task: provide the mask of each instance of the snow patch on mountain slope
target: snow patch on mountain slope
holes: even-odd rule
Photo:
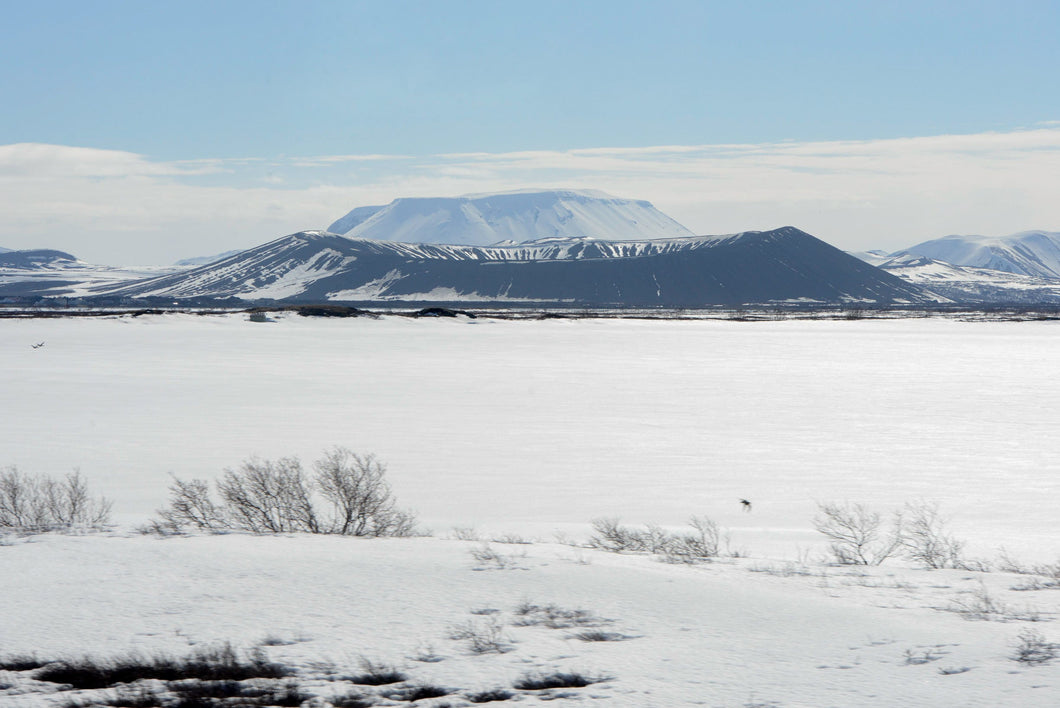
[[[485,246],[503,241],[521,242],[548,237],[589,237],[621,240],[689,236],[693,233],[656,209],[647,201],[616,198],[597,191],[558,190],[554,191],[527,191],[446,198],[400,198],[385,206],[359,207],[329,226],[328,231],[356,238],[418,243],[447,243]]]

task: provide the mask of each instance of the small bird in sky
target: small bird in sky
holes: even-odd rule
[[[743,506],[745,512],[751,512],[752,505],[750,501],[746,499],[741,499],[740,502]]]
[[[38,349],[44,346],[45,343],[43,341],[38,343],[31,345],[33,349]]]

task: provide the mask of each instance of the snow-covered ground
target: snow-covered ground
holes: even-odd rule
[[[376,454],[386,462],[398,497],[438,533],[457,525],[550,536],[553,530],[581,529],[595,516],[619,516],[631,523],[681,524],[691,514],[708,515],[734,531],[734,539],[754,552],[790,555],[816,540],[810,524],[816,501],[857,500],[886,509],[919,499],[938,500],[959,531],[985,553],[1003,544],[1017,553],[1055,555],[1060,526],[1060,465],[1055,432],[1060,419],[1060,379],[1055,375],[1060,327],[1054,322],[991,323],[942,320],[736,322],[631,320],[521,321],[384,318],[333,321],[290,315],[275,323],[251,323],[243,316],[168,315],[84,320],[0,320],[0,370],[4,375],[0,462],[33,473],[61,474],[78,467],[97,490],[112,499],[121,522],[141,522],[165,501],[168,476],[212,478],[250,456],[300,456],[306,463],[334,444]],[[753,500],[753,514],[741,513],[740,498]]]
[[[349,692],[349,682],[324,680],[328,662],[340,676],[358,672],[360,657],[397,667],[414,682],[446,687],[455,695],[417,704],[467,706],[466,694],[511,686],[525,673],[563,671],[610,679],[584,688],[549,692],[511,691],[526,704],[633,706],[883,706],[1054,707],[1060,682],[1060,661],[1031,667],[1011,660],[1020,631],[1030,625],[1057,640],[1055,622],[969,620],[950,610],[984,592],[1020,611],[1051,606],[1054,619],[1060,590],[1021,592],[1008,590],[1024,578],[994,573],[981,576],[961,571],[917,571],[901,568],[846,569],[743,559],[689,567],[664,564],[649,557],[622,555],[552,544],[491,546],[511,559],[507,568],[478,564],[471,555],[477,543],[433,538],[362,540],[332,537],[261,537],[225,536],[159,539],[151,537],[45,537],[0,548],[0,585],[4,606],[2,649],[8,653],[35,651],[38,657],[115,656],[167,652],[178,656],[228,641],[247,648],[267,642],[268,657],[299,669],[302,684],[321,697]],[[591,614],[588,625],[569,627],[521,626],[520,607],[535,604]],[[70,694],[15,694],[28,688],[16,675],[0,672],[0,705],[15,707],[56,705]],[[450,639],[460,627],[484,632],[493,621],[507,652],[474,654],[467,641]],[[577,634],[594,630],[622,636],[618,641],[581,641]]]
[[[908,501],[937,501],[971,556],[992,558],[1001,546],[1027,563],[1060,559],[1060,467],[1055,432],[1060,419],[1060,382],[1055,375],[1059,326],[1050,322],[964,322],[942,319],[760,322],[619,320],[316,319],[288,316],[271,323],[251,323],[242,316],[167,315],[97,320],[0,320],[0,464],[57,476],[77,466],[95,491],[114,499],[118,530],[108,535],[36,537],[0,547],[0,654],[118,654],[133,649],[184,652],[192,645],[229,640],[248,647],[270,634],[297,642],[266,651],[313,676],[312,662],[329,660],[355,671],[359,656],[400,665],[415,679],[469,691],[508,686],[524,671],[562,669],[613,677],[560,701],[626,706],[1056,706],[1060,661],[1028,667],[1011,659],[1018,632],[1029,625],[1059,643],[1060,590],[1011,591],[1023,576],[917,569],[900,560],[858,574],[819,563],[824,543],[811,526],[818,501],[855,501],[887,513]],[[334,444],[382,457],[400,504],[417,510],[436,538],[365,540],[317,537],[140,537],[130,530],[165,502],[168,476],[213,478],[250,456],[314,458]],[[746,556],[688,568],[553,543],[555,533],[582,539],[596,516],[677,527],[692,514],[709,516],[731,531],[731,547]],[[634,637],[614,642],[581,642],[573,630],[515,626],[515,609],[523,601],[589,610],[611,621],[602,629]],[[479,609],[496,608],[513,651],[476,656],[449,636],[452,625],[484,621]],[[512,566],[475,571],[474,542],[446,540],[454,526],[475,528],[484,539],[511,532],[541,539],[533,545],[492,544]],[[985,592],[1009,609],[989,621],[970,621],[950,610]],[[0,706],[44,705],[47,697],[0,693]],[[433,664],[413,659],[429,645],[445,660]],[[467,705],[455,695],[433,704]]]

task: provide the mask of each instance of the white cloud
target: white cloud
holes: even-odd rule
[[[1060,126],[1039,126],[1029,130],[861,141],[634,147],[430,155],[346,155],[269,159],[157,161],[129,152],[34,144],[0,146],[0,245],[10,248],[55,247],[98,262],[163,262],[257,244],[299,229],[323,227],[355,206],[385,203],[399,196],[442,196],[535,187],[597,188],[620,196],[647,199],[698,233],[721,233],[793,224],[845,249],[896,248],[950,233],[1005,234],[1029,228],[1060,229],[1060,201],[1054,196],[1060,167]]]

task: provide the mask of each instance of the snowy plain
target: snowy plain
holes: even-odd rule
[[[1029,564],[1060,559],[1060,460],[1055,432],[1060,421],[1060,381],[1054,375],[1060,325],[1050,322],[965,322],[943,319],[754,322],[627,320],[312,319],[289,315],[269,324],[248,322],[245,315],[0,320],[0,464],[57,476],[78,467],[95,491],[113,500],[118,529],[104,535],[31,537],[0,547],[0,654],[116,654],[132,649],[186,651],[190,645],[228,640],[249,646],[274,633],[295,643],[268,648],[271,657],[305,667],[324,659],[348,666],[362,656],[402,665],[418,678],[471,691],[505,685],[524,671],[558,667],[612,677],[557,701],[622,706],[1054,706],[1060,703],[1060,662],[1030,667],[1012,661],[1013,643],[1023,625],[1033,625],[1056,643],[1060,591],[1013,592],[1021,575],[920,570],[901,560],[859,572],[820,564],[824,543],[811,524],[818,501],[859,501],[885,513],[916,500],[936,501],[972,557],[992,558],[1001,547]],[[333,444],[379,455],[401,504],[415,510],[436,538],[376,540],[227,536],[155,539],[131,531],[166,502],[169,475],[212,479],[248,457],[298,456],[307,463]],[[554,543],[554,535],[583,540],[597,516],[678,528],[692,514],[709,516],[731,532],[731,548],[744,556],[690,568]],[[515,626],[513,609],[525,600],[588,609],[628,640],[581,643],[570,631]],[[472,655],[446,634],[477,608],[499,609],[514,649],[506,654]],[[512,533],[540,540],[532,545],[492,544],[511,564],[476,571],[475,542],[446,539],[453,527],[472,528],[484,539]],[[1015,611],[994,621],[970,621],[945,610],[985,589]],[[57,705],[47,696],[0,693],[0,706]],[[445,659],[434,664],[409,659],[428,644]],[[455,695],[421,705],[467,705]],[[922,664],[908,662],[909,652],[938,656]],[[551,699],[527,692],[523,703]],[[1041,623],[1014,619],[1035,612]]]

